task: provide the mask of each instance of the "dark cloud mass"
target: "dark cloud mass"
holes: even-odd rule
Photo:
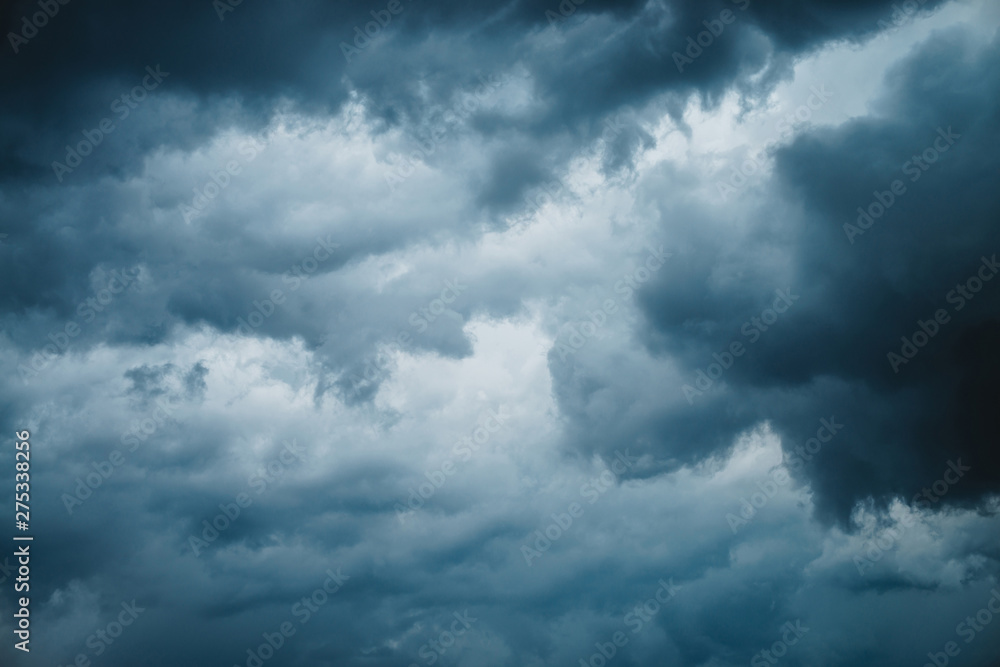
[[[1000,213],[987,174],[997,136],[997,51],[972,52],[959,32],[936,35],[919,53],[903,60],[889,75],[897,82],[880,102],[886,116],[861,120],[799,139],[777,153],[775,177],[785,195],[804,205],[797,226],[763,242],[777,245],[790,259],[788,282],[800,300],[728,375],[734,393],[706,398],[708,412],[750,413],[725,427],[724,443],[749,420],[772,419],[788,442],[804,441],[816,416],[829,412],[863,428],[849,428],[839,444],[845,465],[840,469],[819,469],[810,475],[821,505],[845,519],[856,501],[866,496],[916,492],[931,481],[945,459],[960,457],[978,464],[948,500],[974,501],[997,487],[997,460],[992,441],[997,425],[991,411],[978,409],[1000,401],[995,384],[986,380],[994,366],[1000,293],[983,284],[981,292],[956,291],[983,268],[991,276],[1000,242],[994,223]],[[693,303],[688,286],[669,274],[642,304],[663,349],[687,359],[690,373],[730,343],[749,314],[762,311],[771,297],[762,284],[720,294],[709,294]],[[899,179],[909,188],[869,230],[857,227],[857,203],[866,208]],[[939,331],[912,362],[905,358],[894,366],[886,355],[891,351],[903,358],[901,336],[912,337],[926,321]],[[694,435],[660,422],[655,426],[668,453]],[[699,273],[706,275],[718,260],[719,246],[710,243],[698,248]],[[924,170],[910,160],[936,143],[949,149]],[[934,324],[934,313],[942,309],[951,313],[947,324]],[[683,425],[691,418],[683,409],[676,420]],[[787,410],[788,395],[795,395],[795,410]],[[709,322],[718,335],[703,335]],[[763,391],[774,398],[760,402]]]
[[[996,150],[1000,137],[1000,13],[990,0],[661,1],[266,3],[203,0],[170,4],[20,0],[0,9],[0,152],[0,418],[8,435],[0,457],[0,486],[16,484],[14,433],[30,431],[30,591],[17,590],[17,540],[0,540],[0,665],[243,665],[247,667],[467,665],[945,665],[993,667],[1000,652],[999,530],[1000,279]],[[30,653],[15,633],[23,595],[30,594]],[[5,490],[0,508],[13,525],[15,498]]]

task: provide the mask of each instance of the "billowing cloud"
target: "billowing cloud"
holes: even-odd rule
[[[14,648],[16,557],[0,553],[2,664],[465,665],[920,665],[941,655],[984,667],[997,655],[998,554],[995,431],[1000,239],[994,231],[1000,14],[989,2],[598,2],[460,4],[403,0],[365,5],[266,6],[223,0],[158,7],[18,2],[4,12],[6,100],[0,111],[0,249],[6,268],[0,293],[0,416],[9,433],[30,431],[31,653]],[[13,476],[14,446],[0,460]]]

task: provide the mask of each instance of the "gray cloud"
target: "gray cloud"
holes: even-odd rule
[[[999,291],[986,279],[996,252],[997,14],[983,2],[925,2],[890,31],[891,2],[581,2],[566,21],[549,21],[560,3],[401,3],[401,8],[349,62],[341,47],[392,4],[272,6],[239,3],[220,17],[211,1],[158,7],[70,2],[0,62],[8,95],[0,113],[3,288],[0,292],[0,418],[9,431],[31,431],[32,655],[0,645],[3,665],[72,664],[78,654],[102,665],[249,664],[273,648],[264,665],[591,664],[624,632],[608,664],[744,665],[782,641],[787,621],[809,628],[780,660],[787,665],[917,664],[957,640],[963,664],[989,666],[999,645],[989,626],[966,644],[955,627],[984,606],[997,583],[995,414]],[[837,94],[791,132],[773,130],[821,82]],[[748,154],[759,155],[759,174],[723,202],[714,184]],[[98,129],[106,117],[115,125],[68,174],[51,166]],[[18,2],[0,14],[5,34],[20,31],[39,3]],[[10,634],[14,594],[0,554],[4,635]],[[649,604],[664,580],[679,587],[669,603]],[[115,636],[118,615],[132,603],[143,610]],[[414,493],[424,501],[401,521],[397,507]],[[170,73],[140,93],[149,66]],[[483,440],[492,410],[505,420]],[[831,440],[820,442],[827,423],[842,425]],[[289,442],[303,459],[283,460]],[[524,544],[541,554],[527,564]],[[13,447],[0,460],[11,471]]]

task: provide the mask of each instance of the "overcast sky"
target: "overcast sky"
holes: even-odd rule
[[[1000,425],[1000,196],[1000,8],[994,0],[772,0],[244,2],[232,0],[156,3],[31,0],[4,5],[0,73],[0,330],[1,511],[14,530],[14,432],[31,432],[31,653],[15,650],[14,542],[0,552],[0,664],[16,666],[653,666],[996,666],[1000,641],[1000,457],[995,446]]]

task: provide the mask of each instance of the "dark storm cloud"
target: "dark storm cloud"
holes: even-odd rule
[[[8,96],[0,129],[8,173],[6,253],[37,268],[31,275],[12,275],[3,296],[10,314],[48,308],[64,319],[85,293],[86,277],[96,266],[113,267],[143,258],[158,281],[168,278],[167,311],[185,322],[207,321],[226,330],[237,326],[230,304],[248,302],[257,290],[241,272],[248,264],[276,272],[295,259],[292,249],[279,257],[231,218],[215,228],[218,239],[240,247],[239,257],[209,246],[195,271],[176,257],[190,248],[190,235],[125,220],[139,201],[97,185],[76,203],[72,218],[56,208],[78,188],[106,175],[119,180],[136,174],[149,152],[168,146],[191,151],[221,128],[237,126],[260,132],[280,99],[289,98],[309,113],[339,108],[351,89],[358,89],[389,124],[412,122],[419,128],[427,109],[445,105],[453,94],[477,85],[477,75],[526,67],[543,105],[504,137],[507,147],[489,158],[486,172],[475,177],[479,203],[489,209],[510,210],[527,190],[549,179],[578,149],[602,135],[606,114],[671,90],[716,95],[765,54],[751,26],[760,24],[782,45],[805,24],[810,41],[793,45],[797,51],[836,37],[860,37],[874,30],[874,17],[886,13],[888,1],[856,3],[836,9],[829,3],[773,7],[765,3],[582,4],[578,12],[597,17],[581,26],[549,26],[546,3],[481,5],[408,3],[380,37],[348,64],[338,45],[371,18],[367,6],[336,4],[266,6],[243,3],[219,19],[211,3],[189,2],[167,8],[124,3],[66,4],[20,51],[5,50],[1,66]],[[685,73],[678,72],[669,56],[726,8],[741,15]],[[59,185],[50,165],[108,117],[116,127]],[[631,126],[610,143],[605,169],[620,170],[651,137]],[[147,81],[147,66],[169,73],[125,119],[113,112],[114,101]],[[345,244],[345,255],[322,269],[331,272],[345,260],[405,240],[396,234]],[[153,342],[160,340],[177,320],[161,318],[120,333]],[[36,8],[33,2],[11,4],[5,16],[7,30],[17,30],[22,17]],[[596,37],[615,27],[622,27],[611,40]],[[200,287],[215,284],[211,297]]]
[[[632,423],[633,437],[652,437],[651,449],[679,463],[728,445],[735,433],[760,419],[771,419],[790,447],[811,437],[816,419],[833,415],[847,427],[836,448],[803,475],[814,485],[822,513],[846,520],[855,502],[867,496],[913,495],[939,478],[951,459],[973,468],[948,496],[948,502],[972,501],[997,489],[997,458],[992,443],[1000,423],[989,406],[1000,397],[988,378],[997,365],[999,285],[988,281],[970,300],[955,288],[980,275],[992,276],[999,246],[992,148],[998,139],[997,42],[977,50],[960,31],[936,35],[888,74],[889,92],[879,104],[880,115],[804,136],[777,153],[776,195],[804,203],[802,219],[757,235],[745,249],[768,245],[791,256],[791,269],[782,275],[755,276],[728,290],[708,289],[707,274],[722,258],[723,249],[714,241],[700,238],[692,256],[665,267],[660,283],[644,292],[641,299],[653,330],[654,345],[684,359],[684,383],[695,387],[696,371],[705,369],[736,340],[748,349],[721,378],[730,391],[717,395],[714,388],[644,423]],[[766,333],[751,324],[749,337],[741,326],[770,305],[776,288],[790,288],[798,298]],[[914,356],[893,364],[889,352],[902,355],[902,336],[910,338],[942,308],[948,323],[927,327],[940,331]],[[858,206],[866,209],[899,178],[906,189],[872,225],[857,235]],[[912,162],[926,151],[933,164]]]
[[[891,3],[885,0],[849,3],[681,2],[658,4],[584,2],[577,11],[600,18],[580,26],[550,26],[545,13],[559,3],[403,3],[403,11],[349,64],[338,45],[355,40],[354,27],[363,27],[382,6],[341,3],[272,6],[241,4],[220,21],[210,3],[193,1],[162,7],[108,1],[97,5],[67,4],[16,54],[5,48],[1,68],[10,98],[23,101],[21,107],[4,110],[3,136],[9,177],[39,181],[66,143],[106,115],[109,102],[140,83],[146,66],[160,64],[171,76],[157,93],[194,97],[198,111],[176,120],[165,117],[130,136],[130,151],[123,151],[122,133],[107,138],[119,148],[88,160],[84,169],[92,174],[132,172],[141,165],[134,160],[159,144],[193,147],[221,124],[261,125],[278,97],[291,97],[307,111],[331,110],[345,100],[344,77],[375,102],[375,108],[391,121],[421,113],[416,83],[426,82],[437,99],[446,99],[476,71],[497,71],[521,63],[537,76],[549,105],[537,131],[550,135],[556,127],[596,119],[622,105],[638,102],[668,90],[717,92],[742,72],[747,60],[762,65],[766,51],[750,29],[754,25],[772,39],[780,51],[799,52],[834,38],[857,38],[875,32],[877,19],[890,14]],[[685,73],[678,72],[670,54],[686,49],[686,38],[696,36],[726,8],[740,16]],[[22,17],[36,9],[34,2],[11,4],[4,16],[4,34],[20,28]],[[612,26],[626,26],[613,39],[594,40]],[[229,96],[241,99],[240,110],[226,110],[222,101]]]
[[[818,420],[834,416],[845,428],[799,478],[810,483],[823,516],[843,518],[860,497],[914,492],[940,478],[953,457],[973,466],[946,501],[971,503],[997,486],[989,444],[996,428],[1000,282],[990,284],[896,375],[884,357],[943,303],[945,294],[1000,248],[996,241],[997,47],[971,48],[959,34],[936,35],[890,75],[879,116],[807,135],[778,152],[776,174],[763,209],[734,214],[747,230],[734,231],[690,195],[698,178],[666,163],[636,178],[635,158],[655,145],[649,129],[664,109],[678,118],[690,94],[715,104],[730,87],[758,99],[803,55],[833,39],[864,40],[891,11],[891,2],[583,2],[571,21],[549,25],[560,3],[405,3],[384,33],[347,63],[339,47],[387,3],[268,5],[244,1],[220,19],[208,0],[163,6],[71,1],[15,57],[8,49],[0,66],[9,100],[0,113],[0,208],[5,222],[1,303],[7,382],[0,384],[0,420],[12,431],[30,418],[35,437],[39,653],[50,664],[68,664],[126,600],[149,609],[97,665],[247,664],[247,655],[290,616],[298,632],[267,665],[424,665],[430,646],[466,609],[476,620],[463,643],[436,657],[443,664],[579,664],[669,577],[684,589],[650,621],[618,664],[746,664],[789,619],[824,620],[783,664],[886,664],[914,646],[910,629],[929,615],[910,598],[913,578],[840,579],[842,570],[821,573],[838,589],[816,589],[803,567],[818,557],[825,534],[805,516],[806,498],[782,490],[748,532],[735,539],[723,519],[761,471],[727,470],[737,483],[726,487],[714,479],[737,435],[769,419],[788,452],[816,433]],[[602,174],[637,182],[639,207],[659,222],[648,242],[676,253],[637,296],[646,327],[621,314],[615,333],[568,360],[552,348],[544,375],[527,366],[458,368],[475,350],[466,328],[476,316],[496,324],[525,316],[527,300],[551,306],[609,262],[556,235],[565,265],[542,253],[514,271],[464,265],[450,249],[475,245],[540,184],[564,176],[569,160],[603,140]],[[355,91],[368,102],[365,132],[408,146],[485,75],[524,70],[503,94],[527,90],[531,103],[513,112],[485,105],[456,129],[433,159],[461,173],[444,187],[415,175],[399,198],[368,190],[356,163],[328,173],[308,162],[309,134],[287,154],[277,139],[246,172],[245,207],[217,205],[188,225],[177,211],[229,148],[205,148],[229,127],[265,139],[284,101],[317,119],[337,112]],[[487,450],[404,525],[393,508],[439,464],[434,446],[467,435],[492,397],[451,405],[509,382],[529,386],[515,415],[526,423],[489,446],[525,456],[511,465]],[[590,455],[620,448],[649,455],[529,568],[518,549],[604,467]],[[962,138],[851,245],[842,226],[894,179],[903,163],[951,126]],[[681,389],[776,299],[775,289],[792,290],[798,300],[722,377],[728,387],[685,400]],[[170,74],[61,184],[50,167],[157,64]],[[250,485],[257,469],[278,457],[287,438],[306,449],[198,556],[188,541]],[[64,500],[131,435],[149,436],[70,514]],[[739,17],[681,73],[672,57],[726,8]],[[351,578],[305,625],[291,611],[338,566]],[[25,386],[16,369],[73,322],[82,332]],[[953,557],[986,554],[985,565],[919,584],[929,592],[969,573],[995,575],[996,547],[970,539]],[[934,629],[947,634],[975,597],[947,591],[935,598]],[[423,375],[402,373],[385,347],[403,334],[408,364],[435,362]],[[470,273],[467,289],[438,314],[433,304],[461,267]],[[318,179],[296,188],[285,181],[285,162],[317,170]],[[390,378],[408,412],[373,405]],[[358,417],[366,404],[385,418],[374,436],[363,434]],[[23,2],[4,11],[4,35],[36,4]],[[461,371],[475,377],[445,400],[439,385]],[[318,264],[306,279],[294,270],[312,256]],[[528,414],[556,412],[559,429]],[[465,411],[471,423],[451,424],[445,417]],[[284,303],[259,305],[283,289]],[[112,272],[130,276],[120,292]]]

